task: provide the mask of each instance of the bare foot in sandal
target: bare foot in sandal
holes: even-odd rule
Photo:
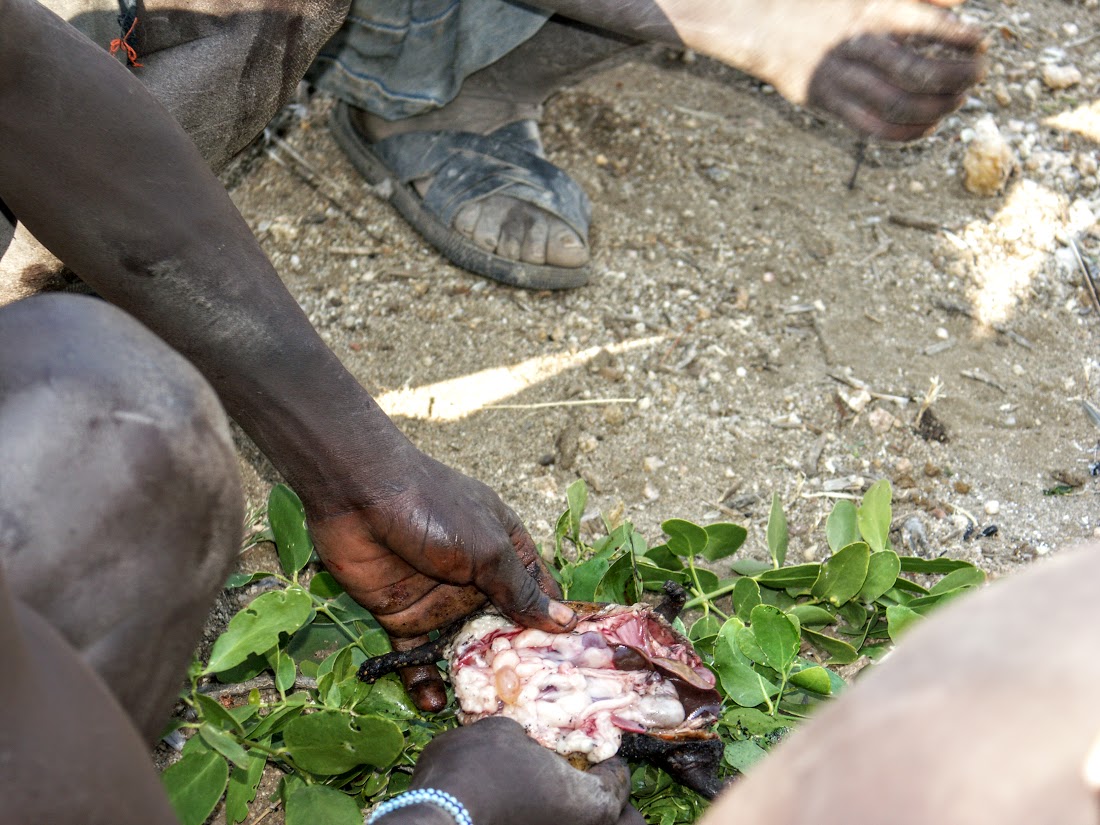
[[[537,265],[567,268],[581,268],[589,261],[589,251],[586,239],[556,215],[529,202],[506,194],[500,194],[472,200],[461,207],[452,220],[453,229],[469,238],[482,249],[501,258]],[[352,122],[365,138],[373,142],[398,135],[447,129],[502,137],[538,157],[544,157],[536,119],[542,107],[515,105],[461,95],[452,104],[428,115],[390,123],[361,110],[354,110],[351,115]],[[434,179],[427,177],[412,181],[417,191],[424,198]],[[525,117],[502,127],[501,122],[517,116]]]

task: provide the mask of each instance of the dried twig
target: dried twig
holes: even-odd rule
[[[990,376],[978,369],[972,370],[962,370],[960,373],[963,377],[985,384],[996,389],[1005,394],[1009,391]]]
[[[847,189],[852,192],[855,188],[858,174],[865,160],[868,143],[867,138],[860,138],[856,144],[855,163],[851,176],[847,184]]]
[[[486,405],[481,409],[514,409],[518,410],[595,405],[610,404],[633,404],[638,402],[637,398],[607,398],[585,399],[542,402],[523,404],[504,404]]]
[[[919,428],[924,416],[931,407],[941,397],[944,387],[944,385],[939,376],[933,376],[930,381],[930,386],[923,397],[914,422],[914,426]]]
[[[249,694],[253,689],[262,690],[276,690],[273,677],[269,675],[261,675],[239,683],[224,685],[206,685],[199,688],[199,692],[212,698],[217,699],[227,696],[237,696]],[[299,674],[295,679],[293,687],[299,689],[315,689],[317,685],[316,679]]]
[[[1085,285],[1091,299],[1094,308],[1100,315],[1100,294],[1091,270],[1084,259],[1076,240],[1070,239],[1069,245],[1073,252],[1078,266],[1081,271]]]
[[[938,232],[945,227],[935,221],[919,218],[898,214],[890,214],[887,219],[889,223],[899,226],[933,233]]]
[[[890,401],[901,406],[905,406],[913,400],[910,396],[905,396],[886,393],[874,392],[867,383],[859,379],[834,372],[828,372],[827,375],[834,380],[853,388],[866,391],[871,397],[877,400],[883,400]]]
[[[287,141],[272,133],[266,135],[268,142],[268,156],[298,177],[332,205],[362,227],[368,236],[380,244],[385,240],[367,227],[367,221],[344,197],[338,184],[322,175],[299,153]],[[365,188],[384,200],[389,197],[384,186]]]

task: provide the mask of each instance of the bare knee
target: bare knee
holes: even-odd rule
[[[0,558],[16,596],[53,624],[92,664],[145,726],[155,727],[170,700],[214,595],[230,567],[239,543],[243,509],[236,460],[225,417],[210,386],[185,360],[130,317],[99,300],[75,296],[51,295],[27,299],[0,310],[0,485],[5,492],[0,508]],[[135,665],[152,675],[138,689],[131,675]]]

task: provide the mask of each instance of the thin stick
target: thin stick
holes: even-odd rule
[[[225,696],[238,696],[248,694],[252,689],[265,690],[275,690],[274,678],[267,675],[262,675],[240,683],[225,685],[206,685],[199,688],[199,692],[212,698],[219,699]],[[317,685],[316,679],[299,674],[295,679],[293,687],[300,689],[315,689]]]
[[[850,178],[847,184],[847,189],[852,192],[855,188],[858,174],[864,162],[868,141],[864,138],[860,138],[856,146],[856,153],[855,164]]]
[[[358,214],[358,210],[345,201],[342,195],[329,191],[338,188],[334,182],[323,176],[299,153],[286,141],[272,133],[267,136],[269,143],[267,155],[298,177],[332,205],[361,226],[369,237],[379,243],[385,242],[382,237],[368,228],[366,220]],[[365,187],[379,197],[384,197],[383,193],[370,187]]]
[[[931,220],[922,219],[899,214],[890,214],[887,219],[889,223],[899,226],[934,233],[939,231],[943,228],[941,224]]]
[[[1094,309],[1100,314],[1100,295],[1095,281],[1091,272],[1082,255],[1076,240],[1070,238],[1070,246],[1080,269],[1088,292],[1092,301]]]
[[[486,405],[481,409],[513,409],[520,410],[593,405],[610,404],[631,404],[639,402],[637,398],[602,398],[598,399],[588,399],[542,402],[523,404],[506,404]]]
[[[985,384],[998,390],[1003,393],[1007,394],[1007,389],[996,381],[996,380],[979,370],[976,369],[972,370],[961,370],[959,374],[966,378]]]

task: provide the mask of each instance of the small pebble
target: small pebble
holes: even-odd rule
[[[989,515],[995,515],[999,513],[1000,507],[999,501],[995,500],[987,500],[984,505],[984,511]]]
[[[1082,73],[1074,66],[1047,65],[1042,68],[1042,80],[1047,87],[1053,90],[1060,90],[1068,88],[1082,82]]]
[[[971,488],[969,484],[961,480],[957,480],[954,484],[954,488],[955,492],[962,495],[966,495],[970,492]]]

